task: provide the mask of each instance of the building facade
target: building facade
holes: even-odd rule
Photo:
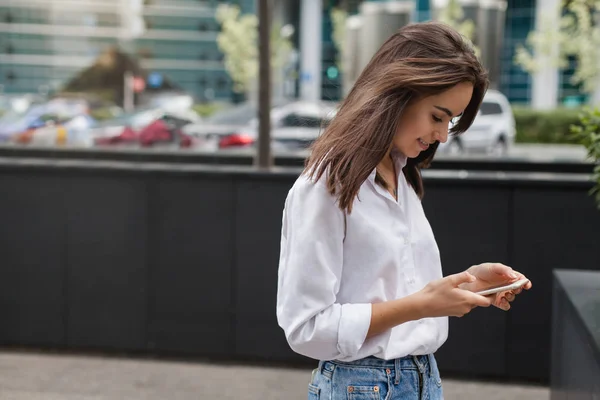
[[[138,57],[142,67],[154,76],[163,75],[199,100],[231,100],[232,84],[223,64],[223,57],[216,43],[219,25],[215,19],[215,11],[220,2],[239,4],[243,12],[255,12],[255,0],[220,1],[214,0],[4,0],[0,2],[0,92],[15,93],[42,93],[58,89],[111,46],[117,46]],[[387,2],[382,0],[277,0],[273,19],[296,28],[292,40],[298,51],[296,96],[337,100],[343,96],[342,86],[343,78],[337,64],[338,51],[334,45],[331,9],[341,4],[352,14],[358,14],[363,3]],[[535,26],[540,10],[557,0],[506,0],[505,19],[498,51],[498,88],[514,103],[531,104],[555,97],[557,103],[583,98],[578,89],[568,83],[573,69],[559,72],[554,69],[534,78],[514,64],[515,49]],[[433,0],[405,0],[413,3],[412,22],[432,19]],[[476,3],[480,0],[460,0],[469,3]]]
[[[220,27],[215,19],[215,9],[220,1],[175,0],[9,0],[0,3],[0,83],[2,91],[8,93],[36,93],[56,90],[83,69],[91,65],[98,56],[109,48],[116,46],[137,57],[142,67],[155,76],[161,74],[199,99],[229,99],[231,95],[231,83],[223,65],[223,57],[215,41]],[[247,12],[253,12],[253,0],[236,2]]]

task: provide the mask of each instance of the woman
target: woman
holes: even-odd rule
[[[278,320],[292,349],[298,353],[320,361],[309,385],[309,399],[385,399],[442,399],[441,381],[433,353],[447,340],[449,316],[462,316],[475,307],[496,306],[507,311],[519,290],[483,297],[473,291],[523,278],[521,274],[502,264],[489,263],[473,266],[461,273],[443,278],[438,247],[420,202],[424,191],[419,169],[429,164],[439,143],[447,141],[449,125],[453,134],[463,133],[473,122],[488,85],[487,75],[471,48],[456,31],[440,23],[424,23],[405,26],[385,42],[364,70],[324,133],[315,143],[305,169],[288,194],[283,215],[277,306]]]

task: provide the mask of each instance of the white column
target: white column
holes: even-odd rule
[[[595,91],[591,94],[589,101],[590,105],[593,106],[599,106],[600,104],[600,86],[597,86]]]
[[[550,64],[546,56],[533,54],[542,60],[540,70],[532,75],[532,93],[531,106],[535,109],[552,109],[556,107],[558,99],[559,76],[558,69]],[[559,7],[559,0],[536,0],[535,30],[541,30],[545,27],[551,26],[558,28],[558,24],[560,12]],[[553,47],[553,51],[558,51],[558,45]]]
[[[301,0],[300,6],[300,96],[303,100],[316,101],[321,99],[321,79],[322,57],[322,17],[323,9],[322,0]]]

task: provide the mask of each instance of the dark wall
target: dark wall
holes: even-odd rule
[[[248,169],[188,165],[6,160],[0,163],[0,218],[0,251],[3,255],[3,278],[0,282],[0,313],[5,317],[0,332],[0,344],[12,344],[128,351],[308,362],[290,351],[274,316],[282,206],[298,170],[263,173]],[[437,355],[443,373],[549,381],[551,274],[553,268],[599,269],[600,254],[595,246],[600,235],[600,216],[587,192],[592,184],[583,180],[538,180],[524,174],[499,178],[489,174],[472,174],[466,178],[427,173],[424,205],[440,246],[446,275],[485,261],[500,261],[513,266],[533,279],[534,289],[519,297],[510,313],[495,309],[478,309],[463,319],[451,319],[450,339]]]
[[[428,187],[424,201],[424,206],[440,248],[444,273],[446,275],[462,272],[472,265],[487,261],[502,262],[510,265],[509,261],[510,213],[511,193],[507,187],[499,187],[488,182],[466,187],[450,181],[435,181],[426,183]],[[444,367],[458,373],[471,373],[475,371],[484,375],[504,376],[507,371],[506,365],[507,313],[499,309],[476,309],[465,318],[450,320],[449,340],[438,352],[440,368]],[[465,349],[469,349],[469,355],[465,355]]]

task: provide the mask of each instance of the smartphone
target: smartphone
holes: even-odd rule
[[[498,293],[501,292],[513,290],[520,288],[528,282],[529,282],[529,279],[522,279],[506,285],[495,287],[494,287],[481,291],[475,293],[481,295],[485,296]]]

